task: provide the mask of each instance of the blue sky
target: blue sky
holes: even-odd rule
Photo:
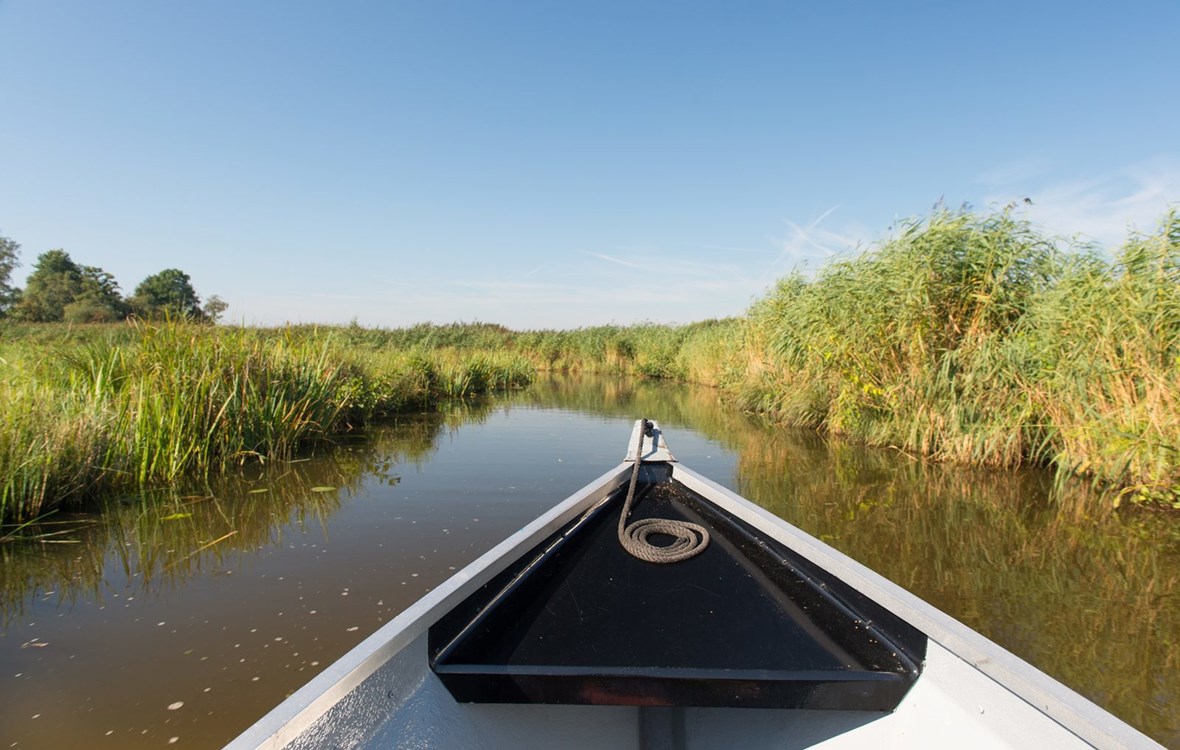
[[[523,329],[653,321],[682,322],[740,314],[779,276],[884,239],[896,219],[927,215],[936,201],[985,209],[1029,196],[1028,218],[1048,230],[1117,246],[1131,227],[1148,231],[1180,197],[1179,2],[1107,3],[470,2],[88,2],[0,0],[0,233],[22,244],[19,285],[40,252],[61,246],[78,262],[105,268],[129,291],[147,275],[172,266],[188,271],[199,294],[222,296],[232,322],[272,324],[290,321],[396,326],[429,320],[496,322]]]

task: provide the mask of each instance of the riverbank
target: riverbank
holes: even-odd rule
[[[289,459],[300,448],[352,430],[386,415],[530,383],[535,370],[517,354],[501,351],[459,352],[445,349],[369,350],[350,345],[330,331],[290,330],[264,331],[168,323],[81,327],[22,326],[6,328],[0,351],[0,503],[0,518],[23,520],[112,491],[166,484],[184,476],[207,473],[235,463]]]
[[[5,325],[0,331],[0,517],[20,520],[111,489],[171,482],[185,473],[208,472],[231,463],[289,457],[297,449],[389,414],[526,384],[540,371],[638,375],[713,385],[727,402],[782,424],[812,428],[938,460],[1002,467],[1046,465],[1112,489],[1112,499],[1180,507],[1180,214],[1169,214],[1155,235],[1131,237],[1114,257],[1047,237],[1008,214],[943,213],[904,225],[892,239],[856,257],[830,263],[810,278],[797,273],[782,280],[743,317],[684,325],[601,326],[570,331],[514,331],[492,324],[419,325],[401,329],[302,326],[268,330],[171,324],[66,327]]]
[[[719,387],[728,402],[782,424],[816,429],[942,461],[1009,468],[1032,465],[1055,467],[1060,476],[1090,477],[1116,504],[1126,501],[1180,507],[1180,214],[1168,214],[1154,235],[1133,236],[1111,257],[1092,247],[1045,236],[1008,213],[943,212],[903,225],[892,239],[857,256],[829,263],[810,279],[799,272],[783,279],[742,318],[681,325],[604,326],[568,331],[513,332],[495,325],[422,326],[396,331],[364,331],[355,335],[377,346],[440,346],[517,352],[539,370],[628,374],[688,381]]]
[[[1153,236],[1132,236],[1113,257],[1048,238],[1008,215],[947,214],[910,224],[879,249],[826,267],[812,281],[793,275],[752,309],[745,330],[745,352],[763,359],[747,372],[741,388],[743,404],[788,423],[815,427],[942,460],[1009,467],[1041,463],[1122,490],[1119,498],[1180,506],[1180,215],[1170,213]]]

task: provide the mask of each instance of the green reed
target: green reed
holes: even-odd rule
[[[40,331],[35,345],[17,337],[5,341],[0,352],[0,397],[0,518],[23,519],[118,488],[164,485],[191,473],[204,474],[237,463],[288,459],[304,445],[322,441],[382,416],[438,403],[442,399],[467,397],[530,383],[534,371],[525,359],[512,353],[453,350],[392,351],[365,349],[339,342],[332,331],[286,329],[271,331],[170,324],[135,326],[130,338],[124,329],[100,326],[79,342],[73,330],[62,329],[67,342],[49,345]]]
[[[1131,238],[1113,261],[1105,261],[1097,252],[1046,239],[1028,224],[1003,213],[985,216],[945,212],[905,226],[895,238],[857,258],[831,263],[813,279],[789,276],[753,308],[747,321],[745,374],[737,388],[742,405],[791,424],[820,428],[920,455],[967,463],[1010,466],[1049,462],[1065,473],[1089,474],[1102,483],[1131,488],[1137,498],[1177,502],[1180,459],[1180,217],[1170,213],[1155,236]]]
[[[904,224],[896,236],[859,256],[830,263],[810,279],[797,273],[784,278],[740,319],[713,320],[682,326],[647,324],[517,332],[485,323],[425,324],[399,329],[300,326],[272,330],[198,326],[0,326],[0,518],[23,518],[106,487],[161,482],[247,460],[289,457],[296,449],[386,415],[527,384],[537,371],[630,375],[719,386],[721,396],[747,411],[936,459],[983,465],[1049,464],[1124,489],[1131,498],[1180,506],[1180,215],[1170,213],[1153,236],[1132,236],[1114,258],[1048,237],[1007,213],[942,212]]]
[[[720,385],[732,378],[731,362],[737,355],[741,326],[738,319],[713,320],[682,326],[639,324],[632,326],[601,326],[565,331],[544,330],[516,333],[508,344],[531,361],[536,368],[544,371],[635,375],[652,378],[683,380],[709,385]]]

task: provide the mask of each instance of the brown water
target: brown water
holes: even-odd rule
[[[803,433],[767,430],[719,406],[713,391],[653,382],[556,378],[489,405],[412,416],[310,460],[247,469],[214,482],[114,502],[106,512],[82,517],[56,544],[0,544],[0,747],[219,747],[348,649],[457,569],[622,459],[632,419],[642,414],[661,420],[677,458],[866,563],[1172,747],[1180,741],[1180,519],[1146,512],[1083,514],[1084,486],[1052,492],[1051,478],[1042,472],[1002,473],[927,465],[891,451],[868,451]]]

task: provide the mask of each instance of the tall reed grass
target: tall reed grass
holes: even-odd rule
[[[528,384],[534,372],[526,360],[509,352],[413,351],[364,351],[338,343],[331,333],[308,330],[261,331],[168,324],[136,326],[133,339],[117,329],[97,329],[88,341],[46,346],[39,333],[36,345],[9,340],[0,351],[0,502],[0,518],[25,519],[109,489],[170,483],[187,474],[213,471],[230,463],[289,458],[300,448],[391,413]]]
[[[744,407],[769,414],[786,423],[825,429],[871,443],[946,460],[1004,466],[1043,462],[1129,490],[1136,498],[1180,502],[1180,402],[1180,217],[1169,213],[1154,236],[1132,237],[1112,261],[1090,247],[1075,248],[1047,238],[1006,212],[989,215],[943,212],[905,226],[895,238],[855,259],[833,262],[812,279],[791,275],[755,305],[746,321],[746,371],[738,390]]]
[[[536,368],[543,371],[630,375],[687,381],[713,386],[719,386],[735,380],[734,362],[738,356],[741,325],[740,319],[711,320],[682,326],[643,324],[631,326],[600,326],[569,331],[539,330],[515,334],[508,344],[531,361]]]
[[[95,327],[13,326],[0,330],[0,517],[25,518],[108,487],[171,481],[187,471],[211,471],[230,462],[290,456],[298,448],[385,415],[529,383],[538,371],[631,375],[715,385],[723,399],[786,424],[819,429],[941,460],[1010,467],[1042,463],[1116,487],[1134,499],[1180,505],[1180,217],[1170,212],[1154,235],[1132,237],[1114,257],[1048,237],[1009,213],[941,212],[905,224],[893,238],[853,258],[834,261],[809,278],[797,273],[784,278],[740,319],[711,320],[684,326],[646,324],[516,332],[494,324],[419,325],[401,329],[291,327],[273,330],[178,325]]]

